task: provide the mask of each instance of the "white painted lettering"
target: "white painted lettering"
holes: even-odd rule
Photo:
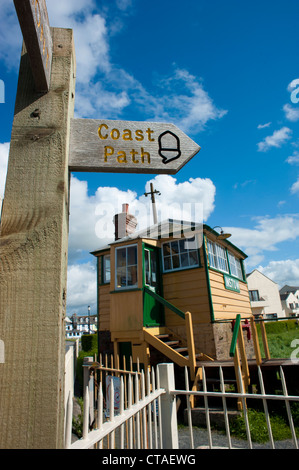
[[[0,80],[0,102],[1,104],[5,103],[5,85],[3,80]]]

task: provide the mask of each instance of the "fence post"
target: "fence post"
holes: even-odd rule
[[[160,387],[165,389],[166,393],[161,396],[161,413],[162,431],[160,430],[162,436],[163,449],[179,449],[178,440],[178,434],[177,417],[175,396],[169,393],[175,390],[174,365],[173,363],[158,364],[157,365],[160,382]]]
[[[91,374],[89,366],[93,363],[93,357],[91,356],[87,356],[89,357],[84,357],[83,362],[83,375],[83,391],[89,394],[89,423],[92,423],[94,420],[94,378]]]

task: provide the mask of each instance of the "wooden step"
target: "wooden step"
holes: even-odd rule
[[[174,350],[175,351],[181,354],[183,353],[181,352],[188,352],[188,349],[184,347],[179,347],[181,348],[173,348]]]
[[[175,340],[171,341],[164,341],[164,343],[171,347],[176,346],[174,345],[178,345],[180,344],[179,341]]]
[[[169,338],[171,336],[168,334],[158,334],[160,335],[155,335],[157,338],[161,340]]]

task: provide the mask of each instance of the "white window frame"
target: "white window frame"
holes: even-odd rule
[[[110,254],[107,254],[102,256],[102,276],[103,274],[102,284],[110,284],[111,278],[111,258]],[[107,280],[106,275],[105,262],[105,258],[109,258],[110,262],[110,276],[109,280]]]
[[[212,240],[207,240],[208,252],[209,266],[222,272],[229,274],[229,268],[227,256],[225,248],[215,242],[211,241]]]
[[[182,252],[178,251],[178,254],[184,253],[188,253],[188,263],[190,263],[190,259],[189,254],[191,252],[196,252],[197,256],[197,263],[192,265],[188,264],[188,266],[181,266],[181,261],[179,256],[180,263],[180,267],[174,268],[173,269],[172,254],[168,255],[171,261],[171,268],[166,270],[164,260],[163,246],[169,243],[171,247],[171,242],[180,242],[178,241],[183,240],[188,243],[190,243],[190,238],[186,238],[182,239],[183,238],[168,240],[170,241],[162,243],[161,248],[162,259],[163,265],[163,272],[166,273],[197,268],[200,266],[200,261],[199,257],[198,248],[197,238],[198,237],[194,236],[195,248],[189,249],[187,247],[186,251]]]
[[[120,290],[125,290],[136,289],[138,286],[138,245],[136,244],[131,244],[133,245],[128,245],[115,248],[115,290],[122,291]],[[126,249],[126,286],[118,286],[117,283],[117,251],[122,250],[122,249]],[[136,266],[136,284],[132,285],[127,285],[128,280],[127,275],[127,268],[130,266]],[[136,265],[130,265],[128,266],[127,262],[128,254],[127,256],[128,250],[128,249],[132,248],[135,247],[136,249]]]
[[[238,258],[232,253],[228,250],[227,250],[222,246],[215,242],[211,240],[207,239],[207,249],[208,253],[209,267],[228,274],[238,279],[239,280],[244,281],[244,277],[242,267],[242,261]]]
[[[241,260],[235,257],[232,253],[228,251],[228,258],[230,267],[230,271],[232,276],[238,278],[236,279],[244,280],[243,275],[242,265]],[[233,271],[234,268],[234,273]]]

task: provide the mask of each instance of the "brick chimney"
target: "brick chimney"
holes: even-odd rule
[[[137,225],[137,220],[133,215],[129,214],[129,204],[123,204],[122,207],[122,212],[114,216],[113,220],[115,225],[115,240],[117,240],[130,235],[134,233]]]

